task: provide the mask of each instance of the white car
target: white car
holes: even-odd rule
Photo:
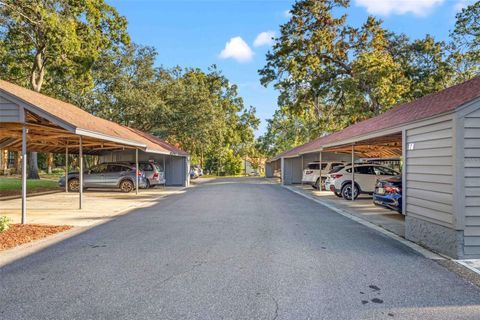
[[[336,173],[343,169],[345,166],[352,165],[350,164],[351,163],[343,165],[334,167],[327,175],[325,182],[325,190],[329,190],[335,193],[338,197],[342,197],[343,196],[339,193],[335,192],[334,188],[331,187],[335,184],[334,183],[336,178],[340,176],[336,174]]]
[[[320,179],[320,170],[319,161],[315,161],[307,164],[307,168],[303,172],[302,183],[312,185],[312,188],[319,189]],[[336,161],[337,162],[322,162],[322,184],[323,186],[327,178],[327,174],[335,167],[344,165],[344,163]]]
[[[384,166],[373,164],[355,164],[354,179],[354,187],[353,194],[354,198],[357,198],[359,194],[363,193],[368,194],[373,194],[377,179],[389,178],[400,174],[396,171]],[[352,167],[350,165],[344,167],[336,172],[330,174],[330,179],[329,184],[330,190],[334,192],[337,196],[341,196],[347,200],[352,200]]]

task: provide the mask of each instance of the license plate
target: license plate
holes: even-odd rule
[[[377,193],[380,194],[384,194],[385,193],[384,188],[377,188]]]

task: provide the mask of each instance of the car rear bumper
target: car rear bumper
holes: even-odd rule
[[[152,179],[150,180],[149,181],[151,186],[157,185],[161,185],[165,184],[166,180],[165,182],[165,179],[161,179],[157,180]]]
[[[303,176],[302,179],[302,183],[309,184],[313,184],[315,183],[317,178],[316,177],[312,175],[313,176],[306,175],[308,176]]]
[[[395,210],[401,213],[402,211],[402,204],[401,197],[402,196],[398,195],[387,194],[383,195],[373,193],[373,200],[374,204],[381,206],[386,207],[390,209]]]

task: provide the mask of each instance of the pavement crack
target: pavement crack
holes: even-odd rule
[[[279,306],[278,302],[275,298],[271,293],[267,292],[267,293],[274,303],[275,307],[275,309],[273,317],[271,320],[276,320],[278,317]]]

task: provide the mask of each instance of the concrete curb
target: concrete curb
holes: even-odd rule
[[[313,197],[305,194],[291,187],[283,185],[283,187],[288,190],[310,200],[322,205],[335,212],[358,223],[375,230],[390,238],[400,242],[406,246],[412,249],[420,254],[425,257],[432,260],[444,260],[449,258],[443,256],[418,245],[399,236],[394,233],[368,221],[353,215],[344,210],[338,208]]]
[[[33,197],[39,196],[52,194],[64,192],[64,190],[54,190],[50,191],[47,191],[35,193],[27,194],[27,199]],[[14,195],[12,196],[0,197],[0,201],[6,201],[10,200],[19,199],[21,198],[21,195]]]
[[[467,260],[452,260],[456,263],[476,273],[476,274],[480,275],[480,259],[469,259]]]

